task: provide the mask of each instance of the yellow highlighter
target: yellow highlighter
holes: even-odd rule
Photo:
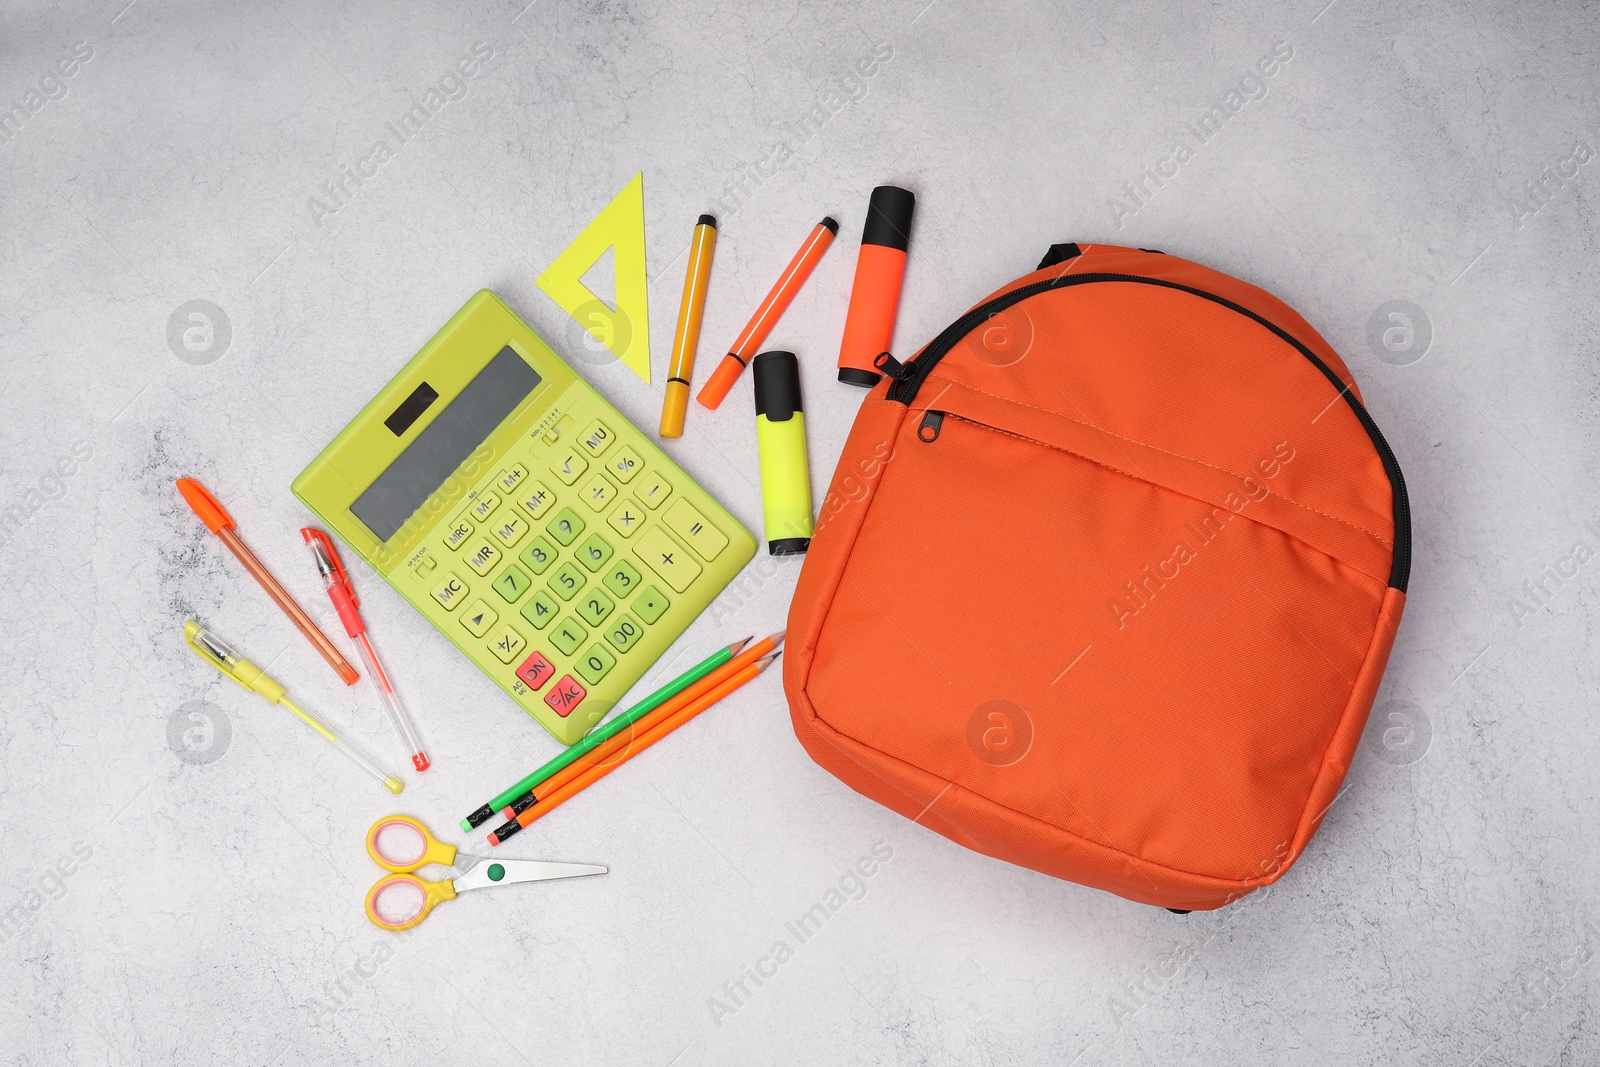
[[[660,437],[676,439],[682,437],[692,371],[698,343],[717,231],[716,218],[709,214],[701,214],[694,230],[671,358],[659,432]]]
[[[382,770],[374,760],[359,748],[288,699],[285,688],[252,663],[240,656],[217,637],[192,620],[187,620],[184,629],[186,642],[201,657],[225,675],[274,704],[281,704],[341,751],[350,761],[375,778],[393,794],[402,792],[403,784],[397,777]]]
[[[813,531],[813,521],[804,422],[796,354],[786,351],[771,351],[758,354],[751,363],[753,369],[765,531],[770,555],[805,554]]]

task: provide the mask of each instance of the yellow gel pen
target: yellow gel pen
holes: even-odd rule
[[[396,777],[383,771],[374,760],[354,744],[289,700],[284,687],[193,620],[187,620],[184,627],[186,643],[202,658],[242,686],[260,695],[270,703],[282,705],[336,747],[353,763],[382,783],[392,793],[397,794],[403,790],[403,783]]]
[[[797,359],[793,352],[771,351],[758,354],[751,363],[753,369],[765,532],[770,555],[804,554],[807,550],[813,529],[809,474]]]

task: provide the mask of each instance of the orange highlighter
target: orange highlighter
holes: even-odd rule
[[[890,349],[905,266],[915,199],[910,191],[892,185],[877,186],[871,193],[838,361],[838,381],[870,388],[881,379],[874,362],[879,353]]]
[[[212,532],[216,534],[347,684],[352,686],[359,678],[359,674],[239,537],[235,531],[235,522],[218,501],[195,480],[186,477],[177,479],[176,486],[186,502]]]
[[[719,406],[755,353],[760,349],[778,320],[790,304],[836,236],[839,224],[832,217],[826,217],[816,226],[785,269],[727,354],[697,395],[698,403],[713,411]]]

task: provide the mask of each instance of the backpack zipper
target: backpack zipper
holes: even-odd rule
[[[909,406],[938,362],[967,334],[997,312],[1041,292],[1070,286],[1106,282],[1126,282],[1179,290],[1222,305],[1262,325],[1300,352],[1336,387],[1372,441],[1391,483],[1393,523],[1395,531],[1393,557],[1389,585],[1404,594],[1407,588],[1411,561],[1411,531],[1408,493],[1396,457],[1374,421],[1352,391],[1314,352],[1278,325],[1228,299],[1200,289],[1167,280],[1112,273],[1083,273],[1057,276],[1013,289],[975,307],[945,328],[910,361],[902,363],[887,351],[880,354],[873,364],[892,381],[885,398]],[[937,438],[944,414],[929,411],[917,429],[918,438],[930,442]],[[929,438],[922,435],[929,427],[929,417],[938,414]]]
[[[924,443],[932,443],[938,438],[945,415],[943,411],[930,410],[925,412],[917,431],[917,438]]]

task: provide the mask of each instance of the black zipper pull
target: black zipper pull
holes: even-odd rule
[[[878,354],[873,361],[874,367],[897,383],[904,383],[914,372],[913,366],[908,363],[902,363],[893,356],[891,352],[885,351]]]
[[[938,438],[945,415],[944,412],[929,409],[925,412],[917,431],[918,438],[925,443],[931,443]]]

